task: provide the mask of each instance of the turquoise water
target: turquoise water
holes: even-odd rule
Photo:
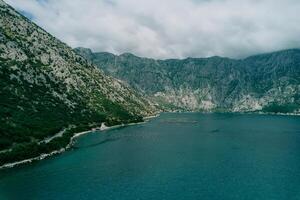
[[[43,200],[86,199],[117,200],[154,199],[179,200],[183,199],[220,200],[241,200],[245,199],[270,200],[300,199],[300,117],[292,116],[247,115],[231,114],[195,114],[165,114],[144,124],[102,132],[97,132],[86,135],[78,139],[74,149],[63,154],[46,160],[8,170],[0,171],[0,200],[6,200],[39,199]]]

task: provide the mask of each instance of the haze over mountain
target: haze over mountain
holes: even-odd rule
[[[223,56],[234,58],[243,58],[255,54],[293,48],[300,48],[300,20],[299,15],[300,1],[294,0],[162,0],[90,0],[86,1],[80,0],[8,0],[6,1],[28,16],[36,23],[69,45],[74,48],[80,46],[89,48],[96,52],[110,52],[116,54],[127,52],[140,56],[160,59],[194,57]]]
[[[219,57],[201,58],[188,58],[181,60],[176,59],[158,60],[138,57],[130,53],[126,53],[118,56],[110,53],[93,53],[90,49],[82,48],[77,48],[76,51],[96,65],[106,73],[127,82],[133,88],[147,95],[154,101],[161,105],[167,110],[200,111],[225,111],[236,112],[255,111],[278,112],[299,112],[300,106],[300,49],[295,49],[285,50],[271,53],[258,55],[239,60]]]
[[[97,68],[78,55],[69,47],[21,15],[3,1],[0,0],[0,114],[0,164],[11,161],[20,159],[66,146],[72,134],[68,134],[62,139],[49,147],[44,145],[42,149],[37,145],[41,140],[54,135],[64,128],[71,127],[78,127],[77,131],[87,130],[104,122],[109,125],[141,121],[143,116],[152,115],[156,111],[149,101],[117,80],[105,75]],[[14,148],[2,153],[1,151],[8,148]]]

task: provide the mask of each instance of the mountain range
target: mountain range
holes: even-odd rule
[[[129,53],[118,55],[105,52],[93,52],[89,49],[85,48],[76,48],[75,51],[97,66],[107,74],[124,81],[133,88],[147,96],[154,102],[160,105],[165,111],[199,111],[222,112],[251,112],[256,111],[278,113],[299,113],[300,109],[300,49],[292,49],[252,56],[244,59],[233,59],[220,57],[198,58],[174,59],[158,60],[139,57]]]

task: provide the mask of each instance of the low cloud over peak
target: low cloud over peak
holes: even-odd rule
[[[239,58],[254,54],[290,48],[300,48],[300,19],[299,15],[300,1],[296,0],[181,0],[153,0],[149,1],[139,0],[28,0],[5,0],[11,5],[21,11],[39,25],[60,39],[73,47],[81,46],[90,48],[96,51],[106,51],[118,54],[125,52],[131,52],[140,56],[159,58],[204,57],[218,55]]]

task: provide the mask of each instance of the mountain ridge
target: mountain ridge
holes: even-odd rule
[[[265,56],[275,54],[287,52],[299,52],[300,50],[300,48],[289,48],[280,50],[272,51],[261,53],[254,54],[243,58],[233,58],[222,56],[217,55],[206,57],[188,57],[190,56],[183,58],[174,58],[156,59],[151,57],[139,56],[135,54],[130,52],[126,52],[118,54],[116,54],[106,51],[93,51],[92,49],[85,47],[77,47],[73,49],[78,53],[78,52],[82,52],[79,54],[82,55],[82,53],[86,51],[91,53],[94,54],[108,54],[119,57],[122,56],[127,55],[131,55],[138,58],[153,60],[161,61],[172,60],[179,60],[198,59],[203,59],[220,58],[224,59],[235,60],[237,61],[249,59],[249,58],[254,57]]]
[[[105,73],[125,81],[132,87],[137,90],[142,92],[153,100],[163,106],[165,110],[170,111],[178,110],[187,111],[219,111],[242,112],[264,111],[265,112],[299,112],[300,70],[300,49],[289,49],[285,50],[250,56],[244,59],[234,59],[215,56],[207,58],[194,58],[158,60],[133,56],[116,55],[104,53],[94,53],[90,51],[89,60],[105,72]],[[76,52],[84,56],[85,48],[77,48]]]

